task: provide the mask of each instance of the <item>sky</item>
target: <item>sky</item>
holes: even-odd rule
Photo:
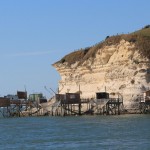
[[[27,90],[28,94],[41,93],[49,99],[53,94],[50,89],[50,88],[57,92],[58,84],[60,78],[59,73],[51,65],[56,62],[69,53],[75,50],[93,45],[103,40],[108,36],[125,33],[129,33],[142,28],[146,25],[150,24],[150,1],[148,0],[0,0],[0,73],[0,97],[9,94],[15,94],[19,91]]]

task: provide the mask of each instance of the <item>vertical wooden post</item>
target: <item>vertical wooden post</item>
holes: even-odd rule
[[[62,105],[60,101],[60,117],[62,114]]]
[[[72,105],[71,103],[70,112],[71,110],[71,116],[73,114],[72,111]]]
[[[8,112],[8,105],[7,107],[7,114]],[[10,114],[9,112],[9,116],[10,118]]]
[[[106,106],[106,114],[109,115],[109,103],[107,103]]]
[[[81,115],[81,102],[79,102],[79,109],[78,107],[79,111],[79,115]]]
[[[120,103],[118,99],[118,115],[120,115]]]
[[[64,116],[66,116],[66,103],[63,103],[64,109]]]
[[[52,114],[51,114],[53,117],[53,105],[52,108]]]
[[[114,104],[115,111],[115,115],[117,114],[116,110],[117,112],[116,108],[117,110],[117,105]]]
[[[20,111],[21,105],[20,103],[18,107],[20,108],[18,108],[19,116],[20,118]]]

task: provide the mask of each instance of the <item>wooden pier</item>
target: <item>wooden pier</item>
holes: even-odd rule
[[[145,114],[150,113],[150,99],[146,99],[148,100],[140,101],[140,108],[139,108],[141,113]]]
[[[145,91],[142,95],[139,96],[139,107],[141,108],[139,108],[141,113],[147,114],[145,113],[150,113],[150,90],[147,90],[149,91]]]
[[[51,113],[50,114],[50,115],[55,116],[62,116],[77,115],[81,115],[81,102],[80,95],[75,93],[66,93],[65,95],[63,94],[56,94],[56,102],[53,104]]]
[[[96,99],[89,103],[91,103],[91,113],[93,110],[93,114],[102,115],[120,115],[123,111],[123,103],[122,99],[118,98],[111,98],[107,99]]]
[[[24,99],[23,101],[22,99],[16,100],[11,100],[8,98],[0,98],[0,113],[1,113],[3,117],[13,117],[34,116],[43,116],[47,115],[52,116],[70,116],[91,115],[120,115],[123,111],[123,100],[120,98],[109,98],[108,93],[100,93],[100,98],[99,96],[95,99],[82,99],[80,98],[80,94],[76,93],[56,94],[54,98],[48,102],[44,100],[40,101],[35,101]],[[43,101],[44,103],[41,102]]]
[[[120,107],[123,107],[123,101],[121,99],[117,98],[116,99],[112,98],[114,99],[109,99],[109,100],[106,105],[106,114],[108,115],[112,114],[110,115],[120,115],[121,113],[122,108]]]
[[[45,115],[45,112],[41,111],[41,107],[40,105],[42,102],[43,100],[45,103],[45,99],[39,99],[39,101],[32,101],[28,99],[27,98],[27,92],[25,92],[17,91],[17,95],[14,96],[10,95],[4,97],[0,97],[0,113],[2,117],[15,117],[32,116],[40,116]]]
[[[120,115],[123,110],[123,100],[120,98],[111,98],[93,99],[80,99],[80,95],[75,93],[66,93],[66,95],[60,94],[56,94],[56,103],[54,104],[51,112],[50,115],[55,116],[61,116],[78,115],[95,115],[93,114],[100,115]]]

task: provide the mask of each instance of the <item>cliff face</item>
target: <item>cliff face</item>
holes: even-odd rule
[[[105,90],[109,93],[115,93],[123,96],[124,101],[124,105],[127,110],[134,106],[140,94],[149,89],[150,85],[150,63],[149,58],[141,54],[140,50],[139,50],[134,42],[130,42],[123,39],[116,43],[117,44],[104,45],[96,50],[94,57],[90,57],[85,60],[81,59],[73,62],[70,64],[66,61],[59,61],[53,65],[60,74],[61,78],[59,82],[59,89],[62,94],[69,92],[72,93],[80,91],[82,98],[95,98],[96,92],[104,92]]]

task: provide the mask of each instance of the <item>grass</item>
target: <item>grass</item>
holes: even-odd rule
[[[71,53],[62,58],[59,62],[63,63],[68,62],[70,64],[72,64],[76,62],[77,61],[81,61],[88,52],[90,48],[86,48],[84,49],[78,50]]]
[[[150,27],[146,28],[145,26],[144,28],[135,32],[134,33],[134,34],[146,37],[150,37]]]
[[[146,57],[150,59],[150,26],[148,25],[142,29],[137,31],[130,34],[124,34],[108,37],[105,40],[105,41],[98,43],[93,46],[78,50],[71,53],[62,58],[59,62],[59,63],[63,63],[67,62],[69,66],[70,65],[73,64],[77,61],[81,62],[79,64],[80,66],[82,63],[90,58],[94,58],[98,50],[105,46],[108,46],[117,44],[123,39],[130,42],[135,43],[136,47],[135,51],[136,50],[139,50],[140,54],[144,57]]]

